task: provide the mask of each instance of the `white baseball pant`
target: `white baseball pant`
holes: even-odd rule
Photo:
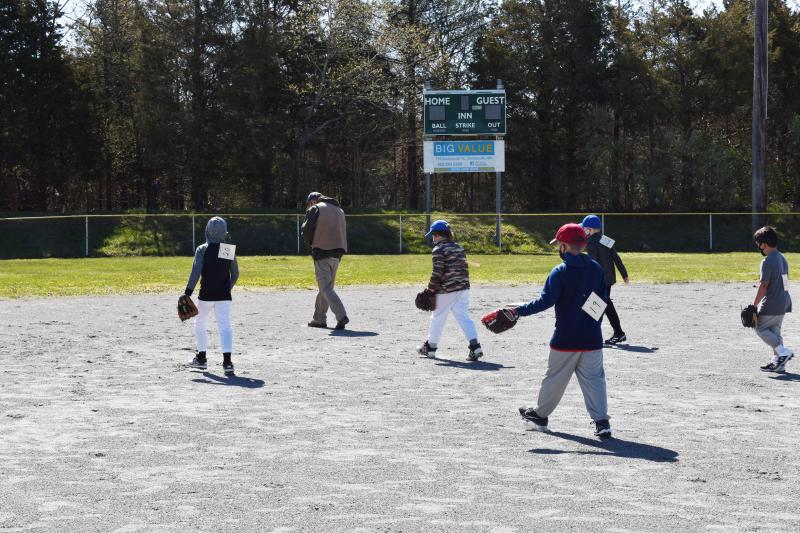
[[[207,352],[208,339],[207,322],[212,309],[214,309],[220,340],[221,352],[228,353],[232,352],[232,331],[230,314],[232,302],[230,300],[220,301],[209,301],[197,300],[198,315],[195,320],[195,327],[197,351]]]
[[[474,324],[469,315],[470,294],[469,289],[455,292],[436,294],[436,309],[432,312],[429,331],[428,340],[429,344],[436,346],[440,341],[445,323],[449,312],[452,312],[462,330],[467,341],[477,340],[477,333]]]

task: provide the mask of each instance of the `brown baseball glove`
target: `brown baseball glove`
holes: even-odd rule
[[[178,310],[178,315],[182,322],[197,315],[198,311],[196,306],[190,297],[184,294],[179,297],[177,308]]]

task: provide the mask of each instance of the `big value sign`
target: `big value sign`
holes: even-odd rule
[[[504,141],[484,140],[480,141],[424,141],[424,172],[431,173],[480,172],[505,172],[504,147]]]
[[[423,91],[423,109],[424,135],[479,135],[483,134],[504,135],[506,131],[506,95],[504,90],[455,90],[451,91]]]

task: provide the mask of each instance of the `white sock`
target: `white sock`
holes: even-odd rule
[[[777,356],[786,356],[793,355],[793,351],[783,345],[780,345],[775,349]]]

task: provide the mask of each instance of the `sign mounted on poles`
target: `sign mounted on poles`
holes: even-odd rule
[[[494,90],[423,90],[423,118],[425,135],[506,135],[506,92],[502,89]]]
[[[426,227],[430,228],[431,198],[431,175],[439,173],[461,173],[494,172],[496,179],[496,222],[495,239],[498,249],[502,249],[501,228],[501,186],[502,174],[505,170],[505,145],[499,138],[506,134],[506,95],[502,81],[498,79],[496,89],[474,90],[433,90],[429,82],[425,83],[423,94],[423,121]],[[449,136],[472,136],[485,138],[467,141],[433,140]]]
[[[472,140],[470,141],[424,141],[424,172],[431,173],[480,172],[505,172],[504,147],[504,141],[486,140]]]

